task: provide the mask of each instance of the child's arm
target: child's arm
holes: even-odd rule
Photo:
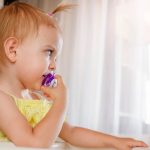
[[[59,136],[66,141],[71,144],[77,146],[81,147],[98,148],[103,147],[107,148],[108,147],[115,148],[119,150],[131,150],[131,148],[136,147],[147,147],[147,146],[144,142],[135,140],[130,138],[122,138],[109,135],[98,132],[88,129],[79,127],[75,127],[71,126],[67,123],[64,123],[64,124]]]
[[[54,89],[46,87],[46,88],[42,90],[47,94],[47,96],[52,98],[54,103],[52,107],[41,122],[40,122],[33,128],[29,125],[26,119],[21,114],[12,99],[3,93],[0,93],[0,131],[4,132],[11,141],[18,146],[22,146],[29,147],[27,146],[34,147],[46,147],[51,146],[54,141],[58,135],[62,127],[63,121],[64,123],[64,119],[66,108],[66,98],[67,100],[66,93],[66,89],[61,78],[57,76],[56,75],[58,82],[58,86]]]

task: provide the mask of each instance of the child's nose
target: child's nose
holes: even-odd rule
[[[53,71],[56,70],[56,64],[53,60],[53,62],[51,62],[48,69],[51,71],[52,69]]]

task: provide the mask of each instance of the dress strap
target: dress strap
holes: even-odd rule
[[[24,91],[22,93],[23,98],[19,98],[10,93],[1,89],[0,90],[1,91],[7,95],[13,98],[13,100],[15,100],[16,101],[17,99],[27,99],[28,100],[34,99],[32,98],[32,94],[34,94],[34,96],[36,96],[36,98],[34,98],[39,100],[46,100],[46,98],[42,95],[43,94],[37,91],[30,91],[28,90],[28,91]],[[28,95],[28,92],[30,95]],[[31,95],[31,96],[30,96]]]
[[[15,98],[17,97],[12,94],[8,92],[1,89],[0,90],[0,91],[13,98],[13,100],[17,101],[15,100],[18,98]]]

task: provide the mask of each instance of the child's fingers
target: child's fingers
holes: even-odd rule
[[[58,81],[58,85],[61,81],[62,83],[62,77],[59,75],[55,75],[55,79]]]
[[[51,87],[41,86],[41,91],[43,91],[43,92],[48,94],[49,93],[51,92]]]
[[[55,75],[55,79],[57,80],[57,85],[63,85],[64,87],[65,84],[61,76],[59,75]]]
[[[140,147],[148,147],[148,145],[142,141],[137,141],[136,143],[137,145],[135,146]]]
[[[55,77],[57,79],[61,79],[62,77],[60,75],[56,74]]]
[[[41,89],[42,93],[43,91],[44,96],[48,97],[47,98],[55,100],[55,96],[56,95],[52,94],[52,88],[50,87],[42,86]]]
[[[148,147],[148,145],[142,141],[135,141],[137,140],[134,141],[130,143],[131,147]]]
[[[49,97],[50,94],[49,94],[51,90],[50,89],[50,88],[43,86],[41,87],[41,91],[42,91],[44,96]]]

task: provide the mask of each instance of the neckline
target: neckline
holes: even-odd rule
[[[20,101],[34,101],[35,102],[39,101],[40,102],[45,100],[36,99],[32,99],[22,98],[18,98],[14,96],[15,100]]]
[[[12,97],[16,100],[25,101],[40,101],[47,100],[43,98],[44,99],[40,98],[42,99],[38,98],[40,99],[32,99],[32,96],[31,98],[27,98],[23,97],[25,98],[21,97],[22,98],[15,96],[15,95],[10,93],[10,92],[5,91],[1,89],[0,90],[1,91],[7,95]]]

